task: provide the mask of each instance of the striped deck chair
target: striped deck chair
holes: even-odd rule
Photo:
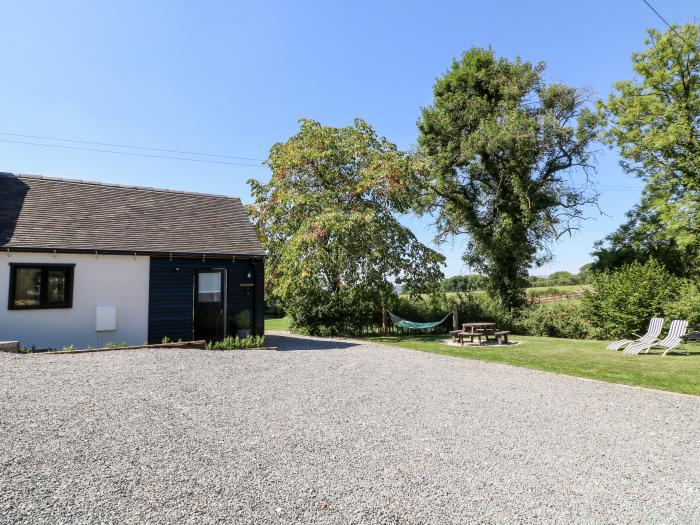
[[[636,340],[628,339],[622,339],[611,343],[607,346],[607,350],[616,351],[634,343],[644,343],[646,344],[656,342],[663,328],[664,318],[651,318],[646,334],[642,336],[636,334],[632,334],[638,338]]]
[[[629,346],[624,350],[624,353],[630,355],[637,355],[642,351],[647,352],[652,348],[659,348],[664,350],[662,355],[666,355],[671,350],[683,343],[683,338],[686,333],[688,325],[688,321],[684,320],[672,320],[667,336],[661,341],[650,343],[636,343]]]

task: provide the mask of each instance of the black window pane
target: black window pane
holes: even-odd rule
[[[66,288],[66,270],[49,270],[47,273],[47,304],[61,304],[66,302],[66,298],[65,294]]]
[[[40,305],[41,293],[41,268],[16,268],[16,274],[14,300],[14,306],[21,307],[36,306]]]

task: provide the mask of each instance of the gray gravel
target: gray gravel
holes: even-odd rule
[[[0,522],[5,523],[453,523],[700,523],[700,399],[553,375],[513,367],[364,344],[276,336],[269,340],[290,352],[207,352],[195,350],[142,350],[66,356],[27,356],[0,354]]]

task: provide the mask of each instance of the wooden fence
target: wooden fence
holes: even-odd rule
[[[534,296],[529,298],[530,304],[540,304],[561,301],[576,299],[580,299],[584,292],[579,290],[577,291],[566,292]]]

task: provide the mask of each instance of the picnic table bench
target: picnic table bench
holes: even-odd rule
[[[450,331],[451,337],[463,346],[465,339],[469,339],[472,344],[477,338],[480,345],[482,342],[482,337],[488,342],[489,336],[493,336],[498,345],[508,343],[508,337],[509,331],[499,330],[496,327],[496,323],[492,322],[480,322],[476,323],[464,323],[461,330]]]

